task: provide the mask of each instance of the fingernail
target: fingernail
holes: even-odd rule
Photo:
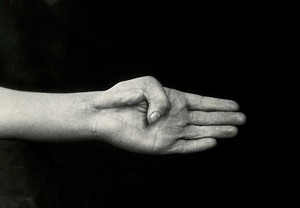
[[[150,123],[154,123],[157,119],[158,121],[158,119],[160,116],[161,115],[157,112],[153,112],[149,117],[149,121]]]

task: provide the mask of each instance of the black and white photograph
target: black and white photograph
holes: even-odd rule
[[[298,128],[298,93],[300,5],[298,1],[198,1],[78,0],[0,0],[0,208],[68,208],[187,207],[255,207],[260,206],[299,207],[300,193],[300,146]]]

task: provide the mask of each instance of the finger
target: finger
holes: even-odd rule
[[[187,105],[188,109],[193,110],[215,111],[236,111],[239,109],[239,105],[234,101],[230,100],[215,98],[211,97],[207,97],[189,93],[184,93],[187,103]]]
[[[165,91],[163,87],[155,78],[151,77],[146,77],[145,80],[145,84],[144,95],[149,105],[147,115],[147,117],[149,124],[154,123],[159,118],[170,110],[171,106],[171,104]]]
[[[243,113],[239,112],[213,112],[195,111],[189,111],[189,119],[188,123],[190,124],[197,125],[240,125],[244,124],[246,120],[246,116]]]
[[[142,102],[145,98],[142,90],[133,90],[129,89],[129,90],[124,89],[122,90],[117,90],[111,89],[109,90],[104,92],[98,96],[94,99],[93,100],[92,106],[96,108],[107,108],[120,107],[136,105]]]
[[[212,138],[230,138],[236,136],[238,132],[238,129],[234,126],[204,126],[188,125],[186,128],[185,136],[182,138],[187,139],[192,139],[207,138],[211,137]]]
[[[211,138],[203,138],[205,139],[191,140],[180,140],[178,141],[178,145],[175,151],[176,151],[176,153],[184,154],[198,152],[206,150],[211,148],[217,145],[217,143],[215,139]]]

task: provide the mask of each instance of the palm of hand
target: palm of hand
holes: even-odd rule
[[[106,135],[113,135],[109,139],[114,145],[133,151],[153,154],[166,153],[170,153],[174,151],[178,151],[180,141],[179,139],[183,137],[185,133],[185,128],[188,122],[188,111],[186,107],[186,101],[183,93],[176,90],[168,89],[166,90],[172,106],[171,110],[165,115],[161,117],[158,121],[153,124],[149,125],[147,121],[147,104],[143,102],[136,106],[132,106],[120,108],[109,109],[107,114],[109,117],[106,123],[110,123],[110,132]]]

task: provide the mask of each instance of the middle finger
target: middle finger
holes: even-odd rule
[[[240,112],[213,112],[195,111],[190,111],[188,112],[189,116],[188,124],[197,125],[239,125],[243,124],[246,120],[246,118],[244,114]]]

